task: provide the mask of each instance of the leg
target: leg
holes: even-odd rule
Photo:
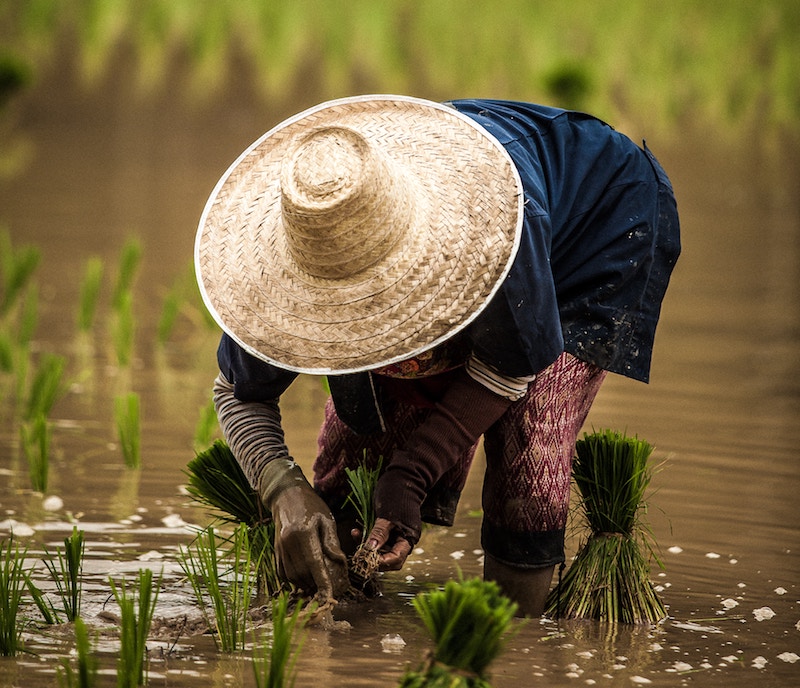
[[[547,566],[540,568],[523,568],[502,563],[490,555],[486,553],[484,564],[484,580],[494,580],[499,585],[503,593],[518,604],[517,614],[521,616],[538,617],[542,615],[549,592],[555,566]]]
[[[572,463],[576,439],[606,372],[565,353],[538,375],[524,398],[514,403],[507,413],[486,434],[484,440],[487,462],[483,491],[484,520],[482,527],[482,544],[486,554],[484,574],[486,578],[496,580],[506,594],[520,605],[519,613],[530,616],[541,616],[555,566],[564,561],[564,533],[567,519]]]

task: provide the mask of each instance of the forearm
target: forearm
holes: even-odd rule
[[[292,462],[284,437],[279,406],[277,399],[264,402],[243,402],[235,398],[232,385],[221,373],[214,382],[213,393],[214,403],[222,433],[245,474],[253,487],[258,490],[266,465],[273,461]]]

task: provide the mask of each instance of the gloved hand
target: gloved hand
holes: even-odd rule
[[[279,575],[307,592],[316,592],[318,598],[323,602],[341,595],[349,586],[346,558],[339,545],[334,518],[325,502],[317,495],[304,476],[298,465],[289,459],[274,459],[268,463],[262,473],[259,483],[259,493],[264,504],[271,511],[275,526],[275,548]]]
[[[381,568],[395,570],[400,568],[421,534],[420,508],[427,493],[439,479],[505,412],[513,402],[493,392],[472,378],[465,370],[461,370],[427,418],[411,436],[405,448],[394,452],[384,472],[379,479],[375,489],[376,526],[367,538],[368,546],[378,549],[388,543],[391,551],[383,555]],[[386,523],[391,525],[388,534]]]

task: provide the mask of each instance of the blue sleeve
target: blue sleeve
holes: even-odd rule
[[[279,398],[297,376],[297,373],[274,366],[253,356],[240,347],[229,335],[223,333],[217,352],[218,364],[221,372],[229,382],[233,384],[235,399],[246,402],[261,402]]]

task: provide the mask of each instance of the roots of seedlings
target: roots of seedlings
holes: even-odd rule
[[[355,552],[350,562],[349,571],[349,575],[350,581],[354,588],[370,596],[376,596],[379,592],[379,588],[377,575],[379,566],[380,558],[379,554],[376,550],[369,548],[362,544]]]

